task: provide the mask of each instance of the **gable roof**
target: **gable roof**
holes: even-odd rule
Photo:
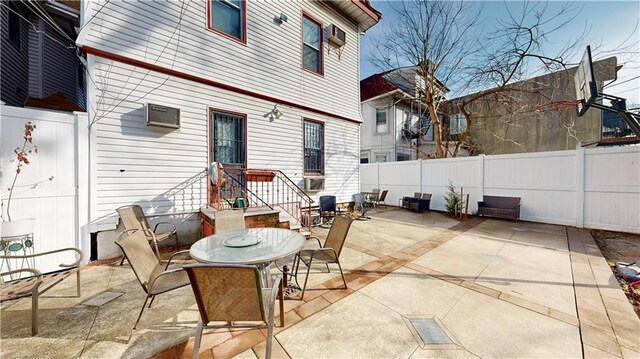
[[[372,75],[360,81],[360,100],[363,101],[373,98],[392,91],[398,90],[398,87],[390,81],[384,77],[393,70],[382,72],[382,73]]]

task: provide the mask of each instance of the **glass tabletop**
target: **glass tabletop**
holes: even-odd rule
[[[305,237],[298,232],[285,229],[271,228],[251,228],[214,235],[203,238],[192,245],[190,249],[190,256],[200,262],[234,264],[252,264],[269,263],[281,258],[291,256],[301,250],[305,242]]]

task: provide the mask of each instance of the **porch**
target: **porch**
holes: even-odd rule
[[[304,301],[290,300],[285,301],[286,327],[276,329],[273,357],[405,357],[639,357],[640,349],[637,339],[640,323],[588,231],[564,226],[474,218],[462,223],[435,212],[426,215],[395,209],[371,211],[371,221],[356,221],[351,229],[341,261],[346,272],[349,290],[328,290],[340,281],[338,271],[310,276],[311,287],[318,289],[306,292]],[[41,329],[37,337],[30,337],[30,298],[2,304],[2,355],[7,357],[166,358],[191,357],[197,310],[190,286],[162,295],[144,315],[136,331],[130,331],[144,296],[130,268],[113,261],[85,267],[82,271],[82,298],[63,298],[74,293],[74,281],[63,282],[40,301]],[[221,331],[207,333],[203,338],[200,357],[263,358],[265,339],[263,331]],[[422,337],[411,323],[411,319],[432,319],[442,330],[439,343],[430,342],[435,336]],[[114,293],[115,298],[105,303],[91,302],[107,292]],[[316,234],[326,235],[326,229],[318,228]]]

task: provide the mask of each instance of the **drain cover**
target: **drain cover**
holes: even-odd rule
[[[122,295],[124,294],[120,292],[110,292],[108,291],[94,297],[88,300],[83,303],[82,304],[90,306],[101,306],[117,298]]]
[[[425,344],[453,344],[453,342],[440,326],[438,322],[431,318],[415,318],[413,319],[409,319],[409,321]]]

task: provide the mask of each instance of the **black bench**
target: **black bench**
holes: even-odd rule
[[[478,201],[478,216],[485,216],[508,219],[519,220],[520,212],[520,205],[521,197],[488,196],[483,196],[483,201]]]

